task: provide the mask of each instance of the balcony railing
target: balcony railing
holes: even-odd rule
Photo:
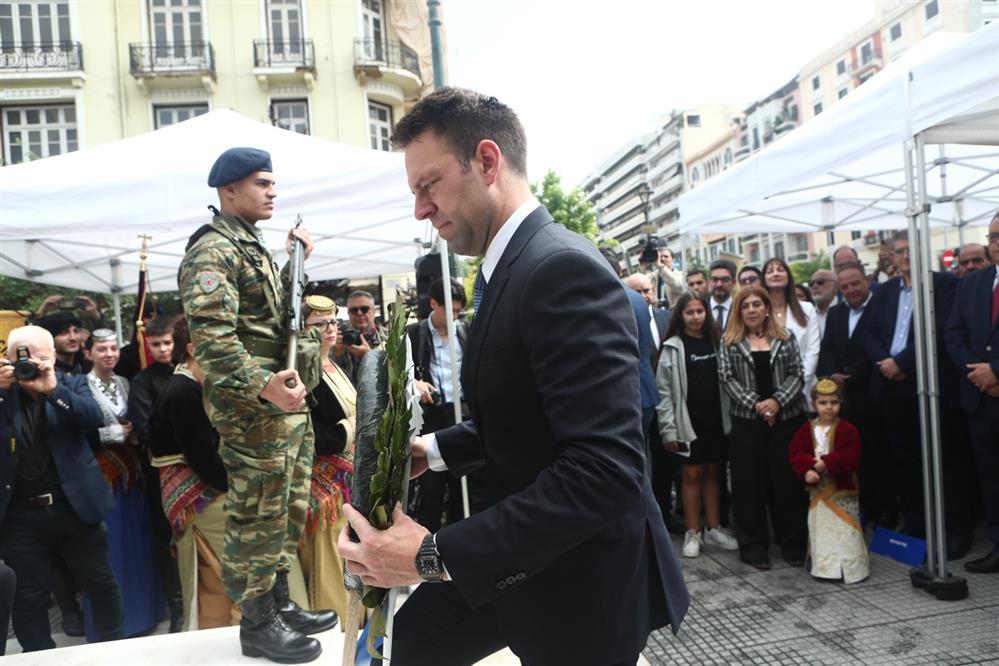
[[[394,40],[355,39],[355,66],[381,66],[406,70],[422,80],[420,71],[418,54],[412,49]]]
[[[215,69],[214,50],[210,42],[190,42],[192,43],[146,44],[133,43],[129,45],[130,55],[130,73],[137,77],[162,74],[175,76],[184,75],[208,75],[215,78]]]
[[[288,67],[292,66],[299,68],[315,69],[314,49],[313,40],[309,39],[278,41],[258,39],[254,41],[254,66],[260,68]]]
[[[0,73],[20,73],[63,71],[83,71],[82,45],[77,42],[60,42],[58,43],[31,43],[10,45],[6,44],[0,47]]]

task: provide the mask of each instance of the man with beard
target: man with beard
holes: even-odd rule
[[[820,334],[824,333],[827,315],[830,307],[836,299],[838,289],[836,277],[832,271],[825,269],[819,269],[812,274],[809,284],[810,291],[815,305]]]

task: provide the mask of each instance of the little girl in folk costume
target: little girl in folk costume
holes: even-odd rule
[[[811,394],[818,416],[800,427],[789,445],[790,463],[796,475],[804,480],[810,495],[808,520],[811,575],[816,578],[842,580],[846,583],[859,582],[869,576],[869,559],[859,516],[857,472],[859,467],[861,449],[860,434],[852,424],[838,417],[843,397],[840,387],[830,379],[824,377],[813,387]]]

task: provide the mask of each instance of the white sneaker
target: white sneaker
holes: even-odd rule
[[[702,541],[700,534],[693,530],[687,530],[685,534],[683,547],[682,548],[682,556],[690,558],[699,557]]]
[[[738,549],[738,542],[732,535],[728,533],[721,526],[711,529],[704,529],[703,543],[705,544],[718,547],[724,550],[733,551]]]

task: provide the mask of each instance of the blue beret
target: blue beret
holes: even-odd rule
[[[240,180],[257,171],[272,172],[272,166],[270,154],[263,150],[247,147],[237,147],[228,149],[217,158],[208,176],[208,183],[209,187],[217,188]]]

